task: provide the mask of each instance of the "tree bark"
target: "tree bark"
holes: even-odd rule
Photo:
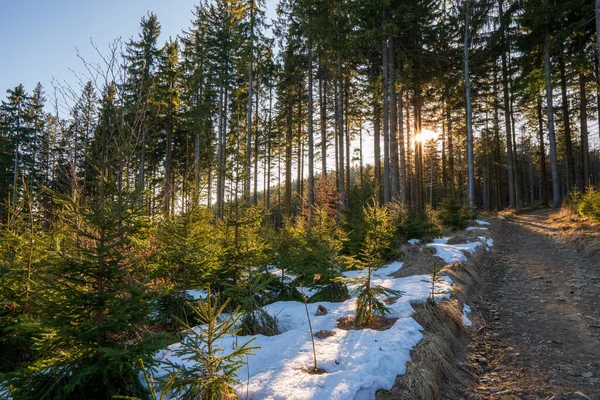
[[[546,164],[546,157],[544,144],[542,106],[542,98],[538,96],[537,103],[538,129],[539,129],[540,157],[540,171],[541,175],[540,179],[541,201],[543,206],[548,206],[548,182]]]
[[[516,207],[515,184],[515,175],[513,153],[513,148],[511,130],[510,114],[509,95],[508,77],[506,47],[505,31],[506,27],[502,23],[500,27],[502,52],[502,80],[504,99],[504,108],[505,126],[507,142],[508,181],[509,191],[509,207]],[[499,10],[500,17],[503,17],[503,0],[498,0]]]
[[[547,108],[549,137],[550,155],[552,181],[553,207],[556,208],[560,207],[561,202],[560,185],[556,151],[555,128],[554,124],[552,88],[550,62],[550,35],[548,29],[547,25],[544,37],[544,66]]]
[[[390,200],[397,202],[399,199],[399,168],[398,145],[398,130],[397,115],[395,77],[395,50],[392,36],[388,36],[388,58],[389,66],[388,70],[389,74],[388,81],[389,88],[388,92],[389,96],[390,135],[390,177],[391,181],[390,188]]]
[[[383,194],[381,184],[382,184],[381,173],[381,151],[380,146],[381,140],[380,136],[381,118],[381,105],[375,100],[373,105],[374,121],[373,123],[374,127],[374,158],[375,180],[375,189],[377,194],[376,197],[379,204],[383,204]]]
[[[470,0],[465,0],[465,28],[464,51],[464,74],[466,93],[466,100],[467,114],[466,119],[467,129],[468,177],[468,198],[470,207],[474,207],[474,171],[473,148],[472,116],[471,101],[471,90],[469,72],[469,35],[470,13],[469,6]]]
[[[589,185],[590,179],[589,146],[588,139],[587,112],[587,97],[585,83],[586,85],[586,79],[582,69],[579,75],[580,101],[580,124],[581,140],[582,184],[582,189],[585,189]],[[585,46],[584,37],[580,35],[578,38],[579,49],[581,56],[585,58],[584,48]]]
[[[308,115],[308,125],[307,129],[308,139],[308,172],[307,205],[310,210],[314,203],[314,150],[313,127],[313,79],[312,56],[312,43],[309,37],[307,45],[308,47]]]
[[[322,177],[327,177],[327,133],[326,129],[327,115],[326,102],[327,104],[327,82],[325,78],[321,76],[319,79],[320,109],[320,123],[321,145],[321,173]]]
[[[566,75],[565,70],[564,57],[561,55],[559,59],[561,92],[564,132],[565,150],[566,154],[568,178],[567,185],[567,191],[576,184],[575,172],[573,155],[571,131],[570,118],[568,105],[567,90]]]
[[[387,40],[384,39],[382,43],[382,78],[383,100],[383,143],[384,151],[383,176],[382,178],[383,182],[384,204],[389,203],[391,196],[390,173],[390,145],[389,122],[389,92],[388,77],[389,79],[388,70],[388,45]],[[385,31],[385,22],[382,27]]]
[[[340,203],[342,208],[345,208],[346,204],[346,200],[344,184],[344,159],[345,161],[344,152],[344,128],[343,105],[343,97],[344,95],[343,84],[342,61],[341,54],[338,53],[337,60],[337,82],[338,88],[337,105],[338,131],[339,147],[338,151],[339,155],[339,171],[338,175]]]
[[[406,164],[405,143],[404,127],[403,112],[403,94],[402,90],[400,90],[397,97],[398,101],[398,106],[399,136],[398,140],[399,144],[399,163],[400,173],[399,177],[400,183],[400,199],[402,204],[406,204],[407,200]]]

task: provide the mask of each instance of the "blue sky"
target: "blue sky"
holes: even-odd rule
[[[162,26],[161,43],[189,28],[193,16],[192,11],[198,0],[0,0],[0,99],[6,99],[6,91],[22,83],[29,93],[39,81],[44,87],[49,101],[53,91],[51,84],[53,77],[59,82],[75,83],[76,81],[70,69],[80,72],[84,72],[84,66],[77,56],[77,49],[86,60],[97,61],[98,57],[90,42],[90,37],[102,52],[106,52],[109,43],[120,37],[125,41],[132,37],[138,37],[140,18],[149,11],[155,12]]]

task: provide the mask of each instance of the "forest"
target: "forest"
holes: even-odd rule
[[[165,393],[171,386],[190,398],[225,398],[252,345],[242,346],[219,363],[206,355],[202,366],[154,384],[150,373],[158,350],[181,339],[180,332],[201,323],[213,327],[210,334],[277,335],[277,323],[262,307],[278,300],[303,300],[304,287],[312,290],[305,302],[343,301],[351,295],[341,272],[347,269],[374,270],[400,255],[400,245],[411,239],[432,239],[448,228],[462,229],[479,213],[534,206],[560,207],[563,202],[580,201],[584,212],[600,221],[600,85],[597,8],[592,0],[280,0],[274,20],[267,20],[265,0],[201,0],[190,13],[191,24],[165,43],[158,42],[162,24],[151,11],[141,17],[138,36],[98,49],[100,64],[82,59],[83,78],[77,84],[27,89],[18,82],[7,90],[0,107],[0,394],[19,399],[149,398],[157,384]],[[366,327],[387,310],[380,296],[396,294],[370,283],[371,272],[360,283],[355,324]],[[196,303],[190,293],[201,289],[206,300]],[[279,277],[267,272],[275,266],[282,271]],[[220,313],[232,316],[217,322]]]

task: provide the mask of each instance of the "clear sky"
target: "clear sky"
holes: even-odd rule
[[[71,85],[76,81],[70,69],[80,72],[85,72],[83,64],[77,57],[77,49],[87,61],[98,61],[98,57],[90,42],[90,37],[101,51],[106,53],[109,44],[119,37],[126,41],[140,32],[140,19],[149,11],[154,11],[162,27],[160,40],[161,44],[171,36],[174,37],[190,27],[193,16],[192,11],[198,0],[0,0],[0,99],[6,99],[6,91],[22,83],[29,93],[39,81],[43,85],[49,101],[53,91],[51,83],[53,77],[59,82],[68,81]]]

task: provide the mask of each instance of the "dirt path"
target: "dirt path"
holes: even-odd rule
[[[485,286],[480,291],[481,298],[472,306],[475,325],[473,340],[463,361],[464,377],[469,376],[471,385],[449,384],[443,399],[600,399],[600,259],[581,257],[579,251],[561,243],[558,232],[549,222],[549,211],[539,211],[534,213],[514,215],[504,220],[497,219],[493,223],[496,241],[489,277]]]

